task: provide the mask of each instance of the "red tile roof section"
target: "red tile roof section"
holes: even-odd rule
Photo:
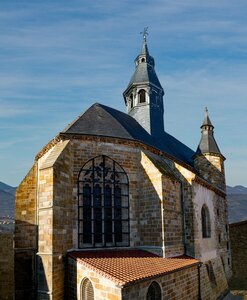
[[[171,258],[163,258],[142,250],[94,250],[92,251],[76,251],[68,253],[69,257],[73,258],[73,259],[98,273],[112,281],[116,284],[122,286],[141,280],[154,277],[159,276],[189,267],[195,266],[200,263],[198,260],[184,256]]]

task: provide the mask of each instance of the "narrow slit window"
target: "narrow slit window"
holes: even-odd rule
[[[210,218],[209,211],[206,205],[203,205],[201,212],[201,216],[202,230],[202,237],[205,238],[210,238],[211,236],[211,229]]]

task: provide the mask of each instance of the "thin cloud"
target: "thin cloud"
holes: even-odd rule
[[[0,118],[16,117],[15,116],[30,114],[29,113],[32,111],[30,110],[32,109],[19,106],[7,104],[1,104],[1,101],[0,103],[1,107],[0,114]]]

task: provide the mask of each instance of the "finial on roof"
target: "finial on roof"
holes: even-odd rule
[[[201,127],[202,129],[202,127],[208,125],[206,126],[211,126],[213,130],[213,128],[214,128],[210,120],[208,113],[208,109],[209,108],[205,107],[205,115],[203,123]]]
[[[148,33],[147,30],[148,32],[148,27],[144,27],[144,30],[141,32],[139,33],[143,35],[143,39],[146,44],[146,42]]]

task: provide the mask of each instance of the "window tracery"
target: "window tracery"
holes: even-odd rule
[[[129,246],[129,206],[128,183],[128,179],[127,175],[120,165],[113,160],[106,156],[102,155],[94,158],[90,160],[84,165],[80,171],[78,179],[78,248],[89,247]]]

